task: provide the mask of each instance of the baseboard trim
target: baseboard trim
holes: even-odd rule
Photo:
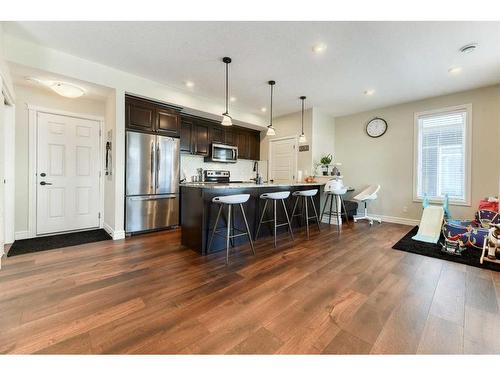
[[[111,236],[113,240],[120,240],[125,238],[125,231],[123,230],[119,231],[115,231],[111,226],[106,223],[103,223],[103,229]]]
[[[17,231],[19,232],[15,232],[15,240],[21,240],[31,238],[29,231]]]
[[[419,225],[420,221],[418,220],[399,217],[381,215],[373,214],[369,214],[372,216],[380,217],[383,223],[384,222],[393,223],[406,225],[410,226],[414,226]]]

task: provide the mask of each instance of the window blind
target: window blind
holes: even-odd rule
[[[466,201],[466,137],[467,111],[465,109],[454,111],[418,116],[418,131],[417,198],[423,198],[425,194],[431,199],[443,199],[447,193],[450,200],[461,201]]]

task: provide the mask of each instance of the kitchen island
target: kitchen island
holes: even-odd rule
[[[317,182],[315,183],[267,183],[263,184],[247,183],[189,183],[181,184],[181,225],[182,231],[181,238],[182,244],[198,252],[203,255],[207,255],[207,247],[209,239],[217,214],[219,206],[211,201],[216,196],[239,194],[250,194],[249,201],[243,204],[253,240],[264,204],[263,200],[259,198],[261,194],[269,192],[286,191],[294,192],[300,190],[319,189],[318,193],[313,199],[319,215],[320,211],[320,196],[324,183]],[[211,252],[217,252],[225,249],[225,238],[218,236],[214,236]],[[261,238],[272,235],[271,225],[263,224],[258,238]],[[240,211],[235,209],[235,228],[244,228],[244,223]],[[291,214],[296,198],[291,196],[286,201],[289,216]],[[245,235],[234,239],[235,247],[249,241]],[[296,228],[305,224],[305,220],[296,218],[292,222],[292,227]],[[287,222],[282,209],[277,209],[278,222]],[[279,227],[278,233],[286,232],[286,227]],[[225,225],[225,218],[219,222],[219,226]],[[268,218],[272,216],[272,210],[268,208]],[[226,209],[223,214],[228,214]]]

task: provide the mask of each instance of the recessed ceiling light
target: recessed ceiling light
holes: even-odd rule
[[[261,107],[260,111],[261,109],[261,112],[266,112],[267,110],[267,108],[265,107]]]
[[[327,48],[327,45],[323,43],[317,43],[312,47],[312,51],[317,54],[323,53]]]
[[[195,86],[194,82],[190,81],[185,81],[185,86],[189,88],[191,88]]]
[[[238,99],[235,97],[231,96],[230,99],[231,102],[234,102]]]
[[[450,74],[454,74],[454,75],[459,73],[463,70],[462,69],[461,67],[452,67],[448,69],[448,71]]]
[[[460,48],[459,51],[463,53],[470,53],[475,51],[478,46],[478,44],[476,43],[470,43]]]
[[[367,89],[369,90],[365,90],[364,93],[365,95],[370,96],[374,94],[375,92],[375,90],[373,89]]]

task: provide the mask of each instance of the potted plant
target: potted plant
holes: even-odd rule
[[[326,176],[328,176],[328,169],[333,159],[333,156],[330,154],[323,156],[320,160],[321,165],[326,169],[323,171],[323,175]]]

